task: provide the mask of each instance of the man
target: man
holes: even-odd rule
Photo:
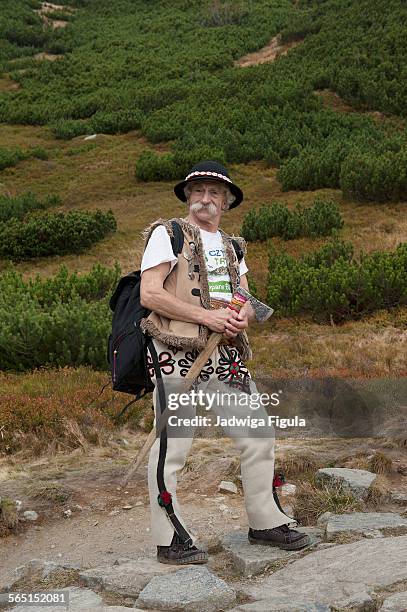
[[[205,161],[195,165],[185,179],[174,187],[175,195],[188,206],[188,216],[178,220],[185,238],[181,254],[174,255],[170,238],[174,233],[170,221],[157,220],[145,231],[146,245],[141,267],[141,303],[152,312],[141,324],[143,331],[154,339],[149,356],[150,373],[155,384],[154,403],[156,422],[166,408],[164,390],[169,389],[171,383],[184,377],[197,355],[204,347],[211,332],[223,333],[223,340],[202,369],[198,382],[208,391],[216,392],[222,386],[250,394],[256,389],[244,361],[252,356],[246,331],[255,314],[248,301],[238,313],[226,307],[238,285],[248,289],[244,256],[239,263],[235,247],[239,245],[244,255],[245,245],[243,238],[233,239],[218,228],[222,213],[238,206],[243,200],[243,193],[232,181],[225,167],[213,161]],[[157,548],[157,557],[160,562],[173,564],[206,563],[208,555],[195,546],[182,518],[176,496],[176,472],[182,468],[192,442],[192,437],[170,437],[165,429],[153,444],[149,460],[149,483],[152,536]],[[288,527],[293,520],[282,512],[273,498],[274,440],[272,436],[253,438],[248,428],[235,434],[230,426],[223,430],[232,437],[241,455],[241,473],[249,524],[249,539],[250,543],[276,546],[289,550],[299,549],[309,544],[308,536]],[[242,415],[242,408],[232,400],[232,406],[214,406],[218,413]],[[193,405],[187,407],[189,416],[196,414]]]

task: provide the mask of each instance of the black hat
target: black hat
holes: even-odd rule
[[[234,202],[230,205],[229,210],[236,207],[243,201],[243,193],[232,181],[229,176],[228,172],[224,166],[214,161],[203,161],[194,165],[184,181],[177,184],[174,188],[174,193],[181,201],[186,202],[186,197],[184,192],[184,188],[187,183],[191,181],[204,180],[214,180],[222,182],[226,184],[235,198]]]

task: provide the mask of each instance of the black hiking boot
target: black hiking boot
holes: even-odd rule
[[[199,549],[195,546],[184,544],[180,541],[178,534],[174,533],[173,539],[170,546],[157,546],[157,560],[161,563],[177,565],[188,564],[203,564],[208,562],[208,554],[204,551]]]
[[[249,529],[248,537],[250,544],[257,544],[262,545],[275,546],[285,550],[298,550],[310,544],[310,539],[308,535],[289,528],[287,524],[282,525],[272,529],[258,530]]]

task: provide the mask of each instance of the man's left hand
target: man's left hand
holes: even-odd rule
[[[233,338],[237,336],[237,334],[245,329],[249,326],[249,319],[250,313],[249,309],[245,305],[238,314],[232,310],[230,316],[225,324],[225,337]],[[249,303],[250,310],[252,308]]]

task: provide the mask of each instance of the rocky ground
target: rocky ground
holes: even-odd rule
[[[18,500],[18,525],[4,533],[0,543],[0,590],[5,595],[11,592],[62,589],[70,595],[70,610],[122,610],[132,608],[155,610],[278,610],[282,611],[407,610],[407,458],[405,448],[370,440],[315,440],[281,441],[278,445],[276,464],[291,469],[290,481],[279,491],[283,506],[290,514],[296,507],[296,496],[305,473],[319,486],[335,487],[348,492],[363,505],[363,511],[321,512],[312,525],[301,526],[311,537],[311,545],[302,551],[290,552],[263,546],[251,546],[247,540],[247,522],[239,478],[239,463],[232,445],[225,439],[195,440],[191,455],[180,477],[179,495],[189,527],[210,554],[209,565],[178,568],[157,563],[150,539],[146,474],[144,469],[123,489],[120,483],[129,461],[143,441],[139,436],[127,432],[126,437],[116,441],[114,447],[42,458],[20,464],[8,460],[0,465],[1,504],[6,499]],[[385,474],[379,475],[362,467],[379,452],[385,453],[389,460]],[[40,608],[8,605],[9,609],[21,612]],[[223,480],[234,484],[220,486]],[[43,608],[52,612],[53,606]]]

